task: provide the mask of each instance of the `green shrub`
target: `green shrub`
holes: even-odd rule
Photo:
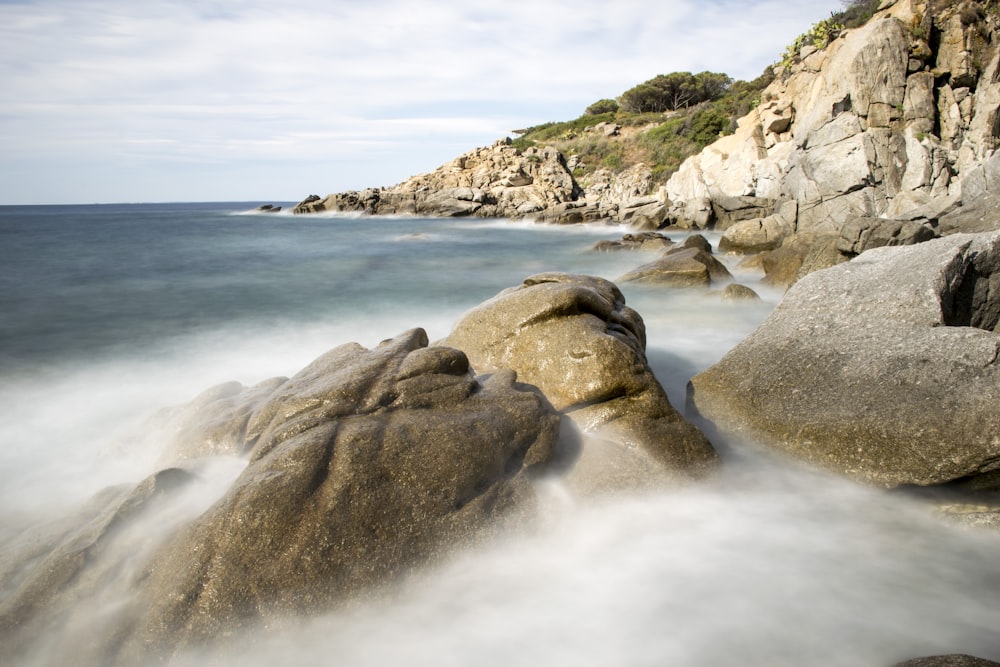
[[[882,0],[849,0],[844,3],[844,11],[831,13],[831,18],[835,21],[843,24],[845,28],[850,29],[862,26],[869,21],[878,9]]]
[[[588,106],[585,112],[588,115],[599,115],[618,112],[619,108],[619,104],[614,100],[610,99],[602,99]]]
[[[659,75],[624,92],[619,99],[622,110],[631,113],[662,112],[685,108],[722,97],[732,83],[732,79],[726,74],[705,71],[695,75],[688,72],[675,72],[665,75]]]

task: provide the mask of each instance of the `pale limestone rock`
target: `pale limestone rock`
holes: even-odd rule
[[[982,22],[964,27],[954,7],[937,8],[932,14],[922,1],[903,0],[885,5],[883,12],[861,29],[847,31],[823,50],[802,53],[803,62],[779,73],[778,79],[763,93],[763,104],[740,121],[739,130],[685,162],[665,187],[678,219],[691,220],[704,215],[705,203],[723,196],[750,195],[797,200],[803,217],[797,221],[798,228],[835,228],[851,217],[914,209],[915,199],[908,194],[919,189],[950,206],[963,173],[975,167],[1000,145],[1000,85],[997,81],[998,57],[992,23]],[[942,38],[933,50],[923,35],[940,30]],[[935,77],[946,80],[935,90]]]

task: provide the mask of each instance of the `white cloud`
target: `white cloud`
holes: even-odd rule
[[[575,116],[593,100],[614,96],[660,72],[713,70],[751,79],[776,58],[785,44],[838,3],[822,0],[792,3],[763,0],[574,1],[376,0],[363,3],[341,0],[144,0],[39,0],[0,6],[0,40],[6,45],[0,58],[0,170],[18,177],[0,184],[0,202],[74,199],[47,176],[83,162],[89,165],[95,198],[130,198],[143,170],[167,175],[171,163],[231,164],[234,172],[254,168],[279,177],[256,179],[274,186],[272,191],[251,191],[246,177],[231,182],[220,176],[217,198],[296,197],[304,191],[325,191],[395,182],[417,171],[430,170],[458,152],[487,143],[517,127]],[[183,183],[198,170],[177,170],[169,197],[184,199]],[[314,177],[286,166],[297,161],[329,165]],[[357,182],[373,170],[357,168],[358,162],[382,165],[376,183]],[[158,198],[155,178],[143,197]],[[35,177],[25,170],[49,166]]]

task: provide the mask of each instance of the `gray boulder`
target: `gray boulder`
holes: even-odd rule
[[[134,487],[126,485],[105,489],[70,516],[29,530],[0,548],[0,660],[5,664],[103,664],[109,662],[108,655],[81,655],[80,648],[109,641],[108,620],[114,625],[125,620],[107,613],[134,593],[132,577],[122,574],[123,570],[148,561],[176,527],[170,520],[176,513],[164,511],[174,498],[194,483],[194,475],[184,470],[169,468],[152,475]],[[137,531],[129,528],[143,522],[155,528]],[[80,614],[81,599],[87,602],[91,614]],[[34,662],[43,655],[47,657],[44,662]]]
[[[514,369],[520,379],[539,388],[554,406],[573,420],[584,432],[614,444],[604,461],[611,467],[628,458],[622,467],[641,474],[663,470],[696,477],[713,468],[718,458],[706,438],[671,406],[665,393],[649,367],[645,355],[645,328],[640,315],[627,306],[618,286],[601,278],[563,274],[541,274],[527,278],[521,286],[508,289],[464,315],[443,343],[464,351],[478,372]],[[592,462],[585,444],[582,454],[585,464]],[[601,466],[595,466],[594,475],[602,475]]]
[[[940,218],[939,223],[939,231],[942,236],[958,233],[979,233],[1000,230],[1000,194],[991,192]]]
[[[866,217],[849,220],[841,227],[837,244],[837,250],[849,256],[857,255],[871,248],[888,246],[911,245],[933,239],[938,235],[930,225],[915,221],[893,220]]]
[[[1000,377],[998,325],[1000,321],[1000,233],[980,235],[956,235],[912,246],[872,249],[846,264],[808,275],[791,288],[768,320],[717,364],[690,380],[689,401],[701,414],[725,428],[739,431],[806,461],[878,486],[935,485],[968,478],[995,479],[1000,459]]]
[[[729,227],[725,232],[719,243],[720,250],[724,252],[753,253],[777,248],[794,228],[794,223],[789,224],[781,216],[772,215],[764,218],[748,220],[736,223]]]
[[[47,636],[45,652],[75,664],[136,664],[264,623],[325,608],[367,594],[467,541],[481,538],[516,510],[527,510],[531,497],[530,477],[553,456],[561,418],[537,390],[517,384],[510,370],[475,378],[462,351],[428,346],[424,331],[412,330],[369,351],[354,343],[336,348],[275,389],[263,402],[256,399],[249,420],[238,409],[232,419],[246,425],[241,450],[249,452],[249,464],[215,503],[188,525],[165,527],[153,516],[139,534],[170,541],[151,555],[113,548],[113,538],[142,517],[133,508],[141,508],[166,479],[164,472],[132,493],[117,491],[97,499],[96,519],[42,543],[42,550],[0,554],[5,570],[18,573],[0,609],[0,657],[25,650],[31,636]],[[127,593],[107,607],[94,608],[93,621],[70,635],[61,627],[61,607],[51,601],[89,599],[81,581],[96,589],[125,578]]]
[[[710,242],[701,234],[693,234],[686,237],[686,238],[677,245],[678,248],[696,248],[701,250],[708,254],[712,254],[713,250]]]

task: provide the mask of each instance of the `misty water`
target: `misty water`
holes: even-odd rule
[[[702,484],[594,498],[574,496],[554,478],[538,487],[544,514],[530,526],[514,526],[497,541],[451,557],[381,599],[308,619],[289,619],[218,650],[177,657],[179,665],[673,665],[885,665],[919,655],[964,652],[1000,660],[1000,536],[949,525],[913,498],[867,489],[767,454],[753,444],[711,432],[724,461],[722,473]],[[107,485],[137,482],[156,469],[163,442],[144,426],[158,410],[186,402],[211,385],[235,379],[248,386],[272,376],[293,374],[329,348],[354,340],[368,347],[415,326],[426,328],[432,341],[445,335],[461,313],[533,273],[556,270],[615,278],[656,254],[589,252],[595,241],[620,237],[624,229],[601,225],[558,227],[504,221],[365,218],[258,214],[243,204],[0,207],[0,550],[24,529],[67,514]],[[683,409],[686,380],[716,361],[764,319],[782,295],[760,284],[760,275],[725,258],[739,280],[762,294],[760,303],[725,302],[714,293],[621,285],[629,303],[647,324],[650,361],[675,406]],[[204,469],[196,497],[148,529],[162,532],[208,507],[243,465],[223,458]],[[69,642],[128,591],[125,573],[107,594],[79,602],[78,632],[38,638],[37,664],[45,664],[46,646]]]

